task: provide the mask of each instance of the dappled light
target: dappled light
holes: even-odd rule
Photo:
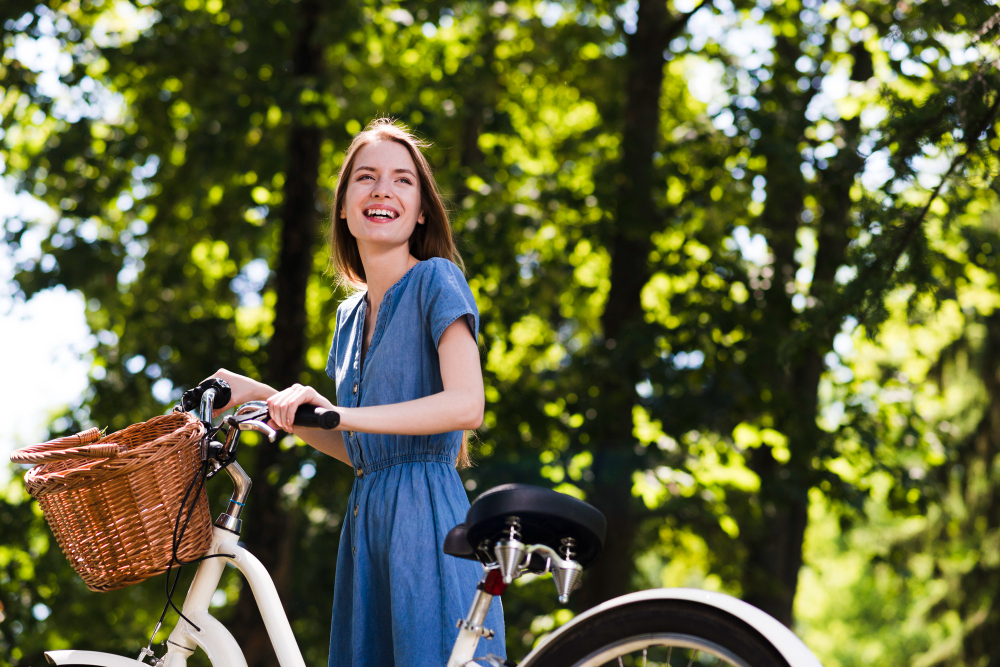
[[[792,626],[827,666],[998,664],[1000,533],[996,470],[1000,454],[1000,82],[997,3],[848,0],[497,2],[102,0],[41,4],[13,0],[0,20],[0,275],[0,315],[66,292],[86,323],[76,397],[57,392],[45,425],[53,437],[96,425],[118,429],[164,412],[189,388],[221,367],[283,386],[301,381],[333,399],[336,388],[325,372],[337,305],[349,294],[331,273],[329,231],[335,177],[351,139],[375,117],[392,116],[426,140],[481,316],[479,343],[486,385],[485,422],[470,438],[474,466],[461,471],[469,495],[511,480],[545,486],[591,502],[609,517],[608,546],[567,609],[555,607],[550,584],[521,578],[504,597],[509,654],[516,658],[588,606],[633,589],[689,585],[741,597]],[[89,593],[69,567],[20,481],[23,467],[0,490],[0,667],[40,665],[42,650],[70,647],[137,655],[164,604],[160,579],[103,595]],[[246,465],[260,491],[246,513],[254,550],[274,575],[307,664],[326,662],[336,554],[352,471],[289,437],[275,446],[248,433]],[[260,666],[275,663],[247,587],[230,570],[211,605]],[[219,511],[230,488],[210,483],[212,511]]]

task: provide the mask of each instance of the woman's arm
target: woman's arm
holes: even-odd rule
[[[447,327],[439,339],[438,352],[443,388],[441,392],[414,400],[390,405],[341,409],[341,429],[346,430],[392,434],[423,435],[478,428],[483,422],[485,398],[478,346],[464,318],[460,318]]]
[[[342,435],[339,431],[299,426],[301,427],[294,427],[290,432],[317,450],[334,458],[350,466],[351,464]]]
[[[231,399],[224,407],[213,410],[213,417],[216,417],[225,411],[250,401],[259,400],[266,400],[271,396],[277,393],[275,389],[263,383],[225,369],[220,369],[208,379],[217,378],[224,380],[231,387]]]
[[[336,407],[310,387],[292,387],[268,399],[273,421],[283,430],[292,431],[295,409],[303,403],[311,403],[336,410],[342,415],[338,430],[389,434],[422,435],[477,428],[482,424],[485,403],[483,383],[478,347],[464,318],[460,318],[447,327],[439,339],[438,351],[443,388],[441,392],[414,400],[395,404],[354,408]],[[296,429],[296,435],[308,429]]]

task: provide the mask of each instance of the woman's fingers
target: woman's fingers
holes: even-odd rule
[[[267,402],[271,420],[283,431],[292,432],[295,413],[299,406],[312,400],[315,390],[309,387],[296,384],[270,397]]]
[[[290,428],[287,429],[290,433],[292,427],[294,427],[294,420],[295,412],[299,404],[303,402],[301,398],[302,390],[301,385],[296,384],[289,388],[286,400],[283,407],[285,424]]]
[[[285,392],[280,392],[269,398],[267,402],[270,419],[280,430],[287,430],[284,419],[283,402]]]
[[[292,387],[282,406],[283,421],[286,426],[286,430],[290,432],[294,426],[294,417],[296,397],[297,391]]]

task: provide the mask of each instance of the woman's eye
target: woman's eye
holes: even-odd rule
[[[412,183],[412,181],[408,178],[404,178],[406,177],[399,179],[400,181],[409,185],[413,184]]]
[[[367,178],[373,179],[374,180],[373,176],[369,174],[361,174],[357,179],[358,181],[363,180]]]

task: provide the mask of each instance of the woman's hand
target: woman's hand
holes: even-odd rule
[[[265,384],[224,369],[219,369],[216,373],[209,377],[222,379],[229,384],[231,389],[231,398],[228,404],[222,408],[213,411],[213,417],[217,416],[226,410],[238,405],[255,400],[265,400],[277,393],[273,388]]]
[[[312,387],[296,384],[267,398],[267,403],[271,422],[285,432],[293,433],[295,413],[298,407],[304,404],[311,404],[322,408],[343,410],[335,406]]]

